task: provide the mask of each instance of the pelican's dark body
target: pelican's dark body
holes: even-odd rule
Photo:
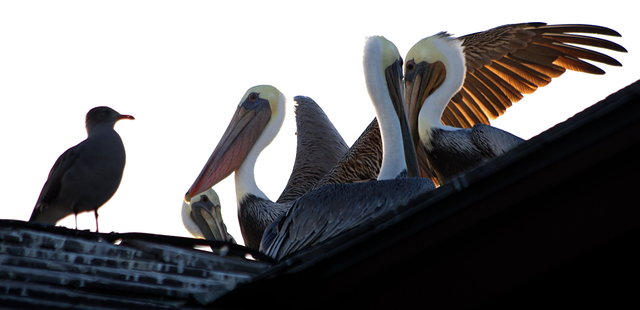
[[[273,222],[286,213],[294,202],[292,201],[278,203],[249,194],[244,197],[238,204],[238,214],[240,230],[244,240],[244,244],[248,247],[255,249],[259,249],[260,243],[266,228]]]
[[[363,222],[394,213],[407,205],[410,200],[420,194],[435,188],[433,182],[425,178],[398,178],[394,179],[346,184],[328,184],[304,195],[297,200],[286,215],[268,227],[261,245],[261,251],[277,260],[281,259],[298,251],[330,239],[344,232],[359,226]]]
[[[446,181],[459,174],[469,170],[485,162],[506,152],[524,141],[525,140],[512,134],[492,126],[482,124],[478,124],[470,128],[451,130],[436,128],[432,129],[429,141],[431,145],[438,145],[430,151],[425,152],[428,163],[436,175],[441,180]]]

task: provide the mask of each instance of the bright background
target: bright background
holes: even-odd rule
[[[347,1],[126,1],[0,1],[0,218],[27,220],[52,165],[60,154],[85,138],[84,119],[86,112],[94,106],[108,105],[121,113],[135,115],[136,121],[120,121],[115,127],[124,140],[128,158],[119,192],[99,210],[101,231],[142,232],[189,236],[181,222],[180,209],[183,196],[198,174],[223,133],[240,99],[248,88],[258,84],[273,84],[288,97],[288,113],[279,135],[258,159],[256,170],[257,183],[271,199],[277,199],[287,181],[295,155],[295,123],[292,97],[302,94],[313,98],[325,111],[348,144],[352,144],[375,115],[367,94],[362,73],[362,51],[365,38],[371,35],[383,35],[394,42],[403,55],[417,40],[444,30],[458,36],[510,23],[537,21],[551,23],[586,23],[610,27],[622,33],[622,38],[609,38],[629,49],[629,53],[606,52],[623,63],[623,67],[600,66],[608,73],[603,76],[569,72],[519,102],[493,124],[524,138],[529,138],[562,121],[640,78],[640,22],[633,1],[608,1],[606,5],[593,1],[550,1],[520,2],[474,1],[470,4],[450,1],[365,1],[358,3]],[[225,222],[237,241],[242,239],[238,229],[233,176],[213,187],[221,198]],[[78,217],[79,229],[95,230],[93,213],[84,213]],[[71,215],[58,224],[73,228],[75,224]]]

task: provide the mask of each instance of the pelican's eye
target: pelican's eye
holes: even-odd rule
[[[249,100],[254,101],[259,99],[259,93],[253,92],[249,94],[248,99]]]
[[[414,63],[413,61],[409,61],[408,63],[407,61],[405,68],[407,72],[409,72],[413,70],[414,68]]]

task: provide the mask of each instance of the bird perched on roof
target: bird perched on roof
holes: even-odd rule
[[[622,65],[610,56],[584,47],[596,47],[622,52],[627,52],[622,46],[604,39],[585,35],[590,34],[620,36],[615,30],[593,25],[548,25],[544,23],[522,23],[502,26],[456,38],[444,32],[422,39],[407,52],[405,68],[405,95],[408,117],[423,176],[428,176],[441,184],[451,178],[509,150],[524,140],[512,134],[489,125],[489,120],[500,116],[515,102],[564,73],[567,69],[594,74],[604,74],[603,70],[585,60],[617,66]]]
[[[181,213],[183,224],[188,231],[195,237],[213,241],[223,241],[237,243],[232,235],[228,233],[221,214],[221,207],[219,198],[216,192],[211,188],[193,198],[188,202],[184,200]]]
[[[297,142],[295,163],[286,186],[277,201],[270,200],[259,188],[254,177],[254,168],[259,155],[270,143],[279,131],[285,116],[285,97],[278,89],[270,85],[258,85],[248,89],[238,105],[237,109],[226,130],[201,172],[185,196],[186,201],[210,188],[234,172],[238,211],[238,219],[245,246],[257,250],[265,228],[288,210],[295,199],[312,188],[316,182],[330,170],[346,152],[348,147],[322,109],[310,97],[296,96],[296,112]]]
[[[312,190],[297,198],[287,213],[266,228],[259,250],[279,261],[289,256],[327,241],[349,231],[352,231],[366,222],[390,216],[406,207],[412,199],[435,188],[434,184],[428,178],[408,177],[417,175],[418,171],[416,156],[406,118],[402,93],[402,60],[395,45],[384,37],[374,36],[367,39],[365,46],[363,61],[366,85],[376,112],[382,147],[382,160],[377,180],[357,183],[328,183]]]
[[[110,107],[100,106],[91,109],[86,115],[86,128],[88,136],[85,140],[65,151],[57,160],[53,166],[39,196],[29,221],[31,222],[54,225],[63,218],[71,214],[75,214],[77,230],[77,214],[81,212],[94,211],[96,223],[96,232],[98,232],[98,209],[111,198],[118,188],[122,178],[126,157],[123,143],[118,133],[114,130],[114,126],[117,121],[123,119],[135,119],[130,115],[124,115],[117,112]]]

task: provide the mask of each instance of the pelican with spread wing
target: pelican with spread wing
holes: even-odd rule
[[[617,66],[621,65],[615,58],[588,48],[599,48],[622,52],[627,51],[618,44],[602,38],[586,35],[591,34],[611,36],[620,36],[616,31],[601,26],[564,24],[560,25],[548,25],[544,23],[521,23],[502,26],[456,38],[444,32],[422,39],[407,52],[405,68],[405,95],[408,117],[422,173],[441,184],[458,174],[506,152],[524,140],[512,134],[489,125],[490,120],[500,116],[515,102],[539,88],[548,84],[567,70],[596,74],[604,74],[603,70],[588,61]]]

